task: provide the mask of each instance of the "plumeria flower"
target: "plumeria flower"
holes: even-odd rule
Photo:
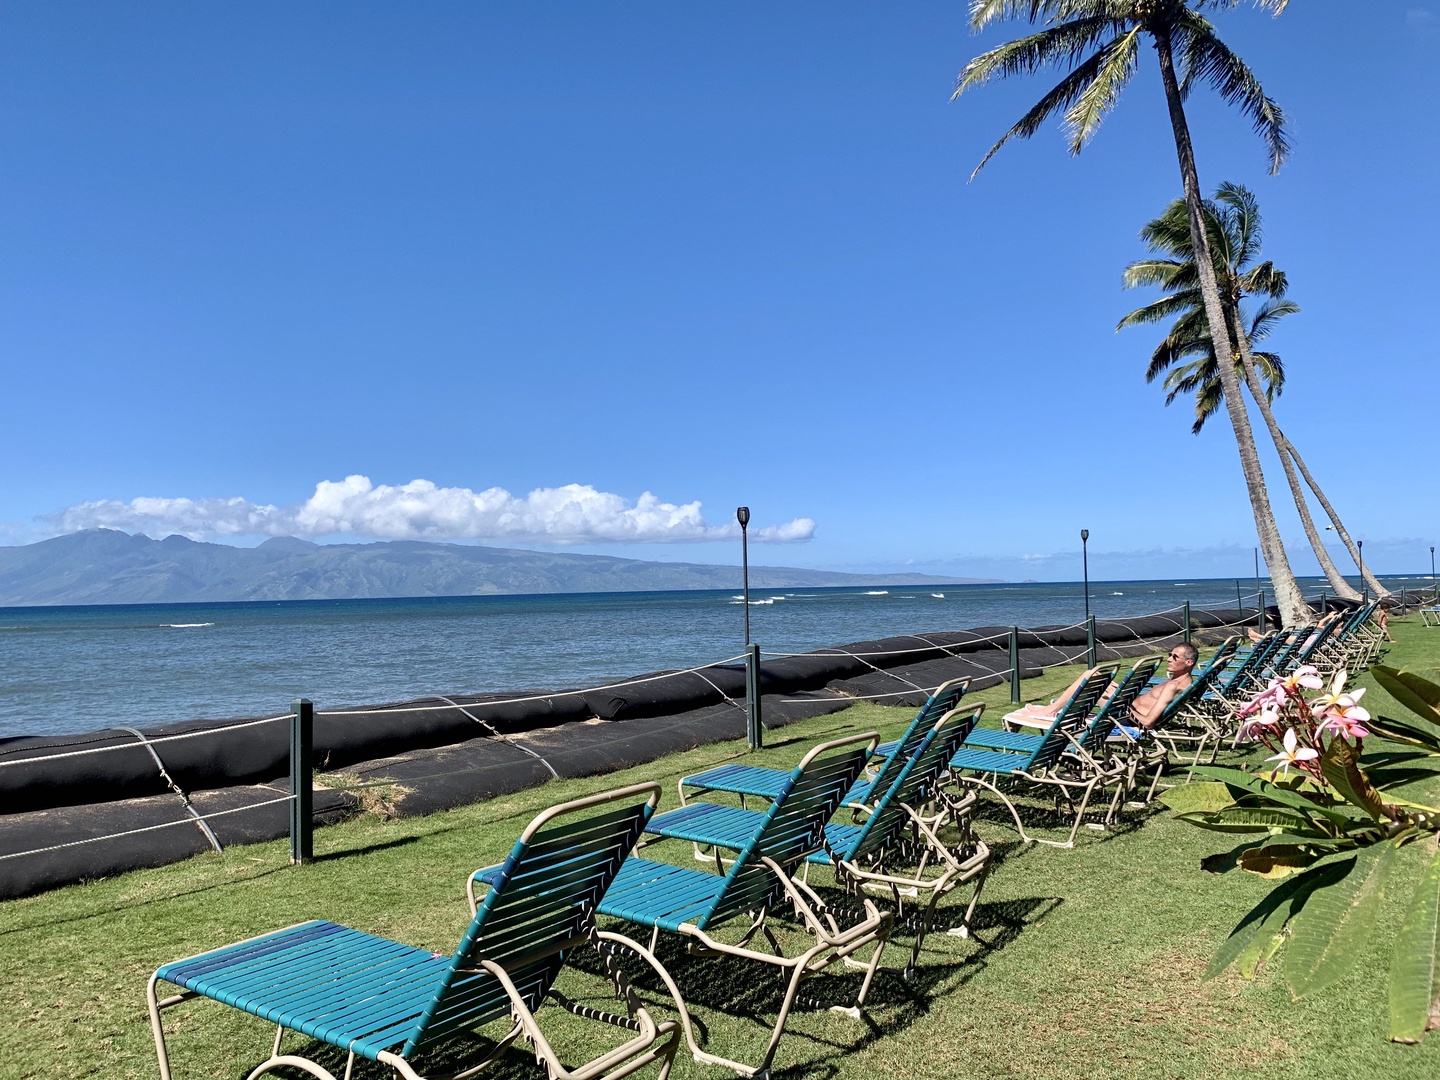
[[[1311,704],[1312,715],[1319,717],[1334,709],[1343,709],[1355,707],[1366,692],[1365,688],[1360,688],[1347,692],[1344,689],[1348,674],[1343,668],[1336,675],[1332,681],[1329,692],[1313,700]]]
[[[1263,709],[1283,706],[1289,700],[1299,696],[1300,688],[1321,689],[1324,685],[1316,668],[1308,664],[1298,668],[1288,676],[1273,678],[1267,688],[1255,696],[1240,712],[1242,717]]]
[[[1280,723],[1280,713],[1272,707],[1264,707],[1254,717],[1245,721],[1241,726],[1239,736],[1241,740],[1252,741],[1258,738],[1257,729],[1266,728],[1273,728]]]
[[[1319,756],[1314,748],[1298,746],[1298,739],[1294,728],[1286,730],[1283,740],[1282,751],[1265,760],[1280,762],[1282,775],[1288,775],[1288,769],[1291,764],[1298,765],[1303,762],[1315,759]]]
[[[1340,695],[1328,712],[1324,714],[1321,730],[1329,730],[1335,734],[1354,739],[1366,737],[1371,733],[1362,725],[1370,720],[1370,715],[1367,710],[1354,704],[1354,700],[1362,694],[1363,690],[1353,695]]]

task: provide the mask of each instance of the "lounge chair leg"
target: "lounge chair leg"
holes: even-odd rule
[[[258,1066],[247,1076],[247,1080],[255,1080],[260,1076],[276,1068],[284,1066],[298,1069],[320,1080],[336,1080],[333,1074],[313,1061],[294,1055],[281,1055],[272,1057]]]

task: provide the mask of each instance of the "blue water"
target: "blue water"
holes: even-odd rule
[[[684,667],[736,657],[743,649],[743,605],[731,591],[60,607],[0,608],[0,735],[69,733],[116,725],[140,726],[198,717],[220,718],[278,714],[297,696],[308,696],[321,708],[392,701],[428,695],[588,686],[658,669]],[[754,591],[750,608],[752,638],[767,651],[801,651],[874,637],[990,625],[1072,623],[1083,619],[1084,597],[1080,584],[1020,584]],[[1177,607],[1187,599],[1197,606],[1235,606],[1233,580],[1185,582],[1091,582],[1091,607],[1101,617],[1136,615]],[[1428,581],[1395,579],[1394,587],[1428,585]],[[1306,593],[1318,592],[1320,581],[1306,581]],[[1254,582],[1241,582],[1250,604]]]

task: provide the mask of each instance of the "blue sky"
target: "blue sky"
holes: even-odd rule
[[[998,84],[949,102],[955,74],[971,56],[1020,28],[970,36],[961,3],[630,4],[7,4],[0,8],[0,362],[1,541],[19,543],[90,523],[254,542],[269,530],[327,537],[445,536],[686,561],[736,561],[732,508],[753,507],[757,563],[1010,577],[1076,577],[1080,526],[1105,577],[1247,572],[1254,531],[1231,438],[1221,417],[1201,436],[1140,377],[1156,334],[1112,328],[1142,297],[1119,287],[1140,226],[1180,190],[1152,54],[1091,147],[1072,160],[1057,129],[1007,148],[970,184],[974,163],[1049,82]],[[1291,375],[1276,413],[1382,571],[1421,570],[1440,531],[1427,432],[1440,394],[1432,321],[1440,148],[1440,3],[1294,4],[1280,20],[1245,7],[1215,19],[1292,118],[1295,154],[1274,179],[1248,123],[1200,90],[1188,106],[1206,190],[1227,179],[1251,185],[1265,213],[1266,244],[1303,308],[1272,339]],[[1304,545],[1273,453],[1263,459],[1287,542]]]

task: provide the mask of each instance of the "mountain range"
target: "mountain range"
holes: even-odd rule
[[[587,554],[537,551],[414,541],[321,545],[295,538],[272,538],[252,549],[194,541],[175,534],[159,540],[106,529],[90,529],[23,546],[0,547],[0,606],[201,602],[712,589],[740,588],[741,574],[737,566],[646,561]],[[944,578],[916,574],[864,575],[796,568],[751,566],[750,586],[763,589],[835,586],[952,584],[980,580]]]

